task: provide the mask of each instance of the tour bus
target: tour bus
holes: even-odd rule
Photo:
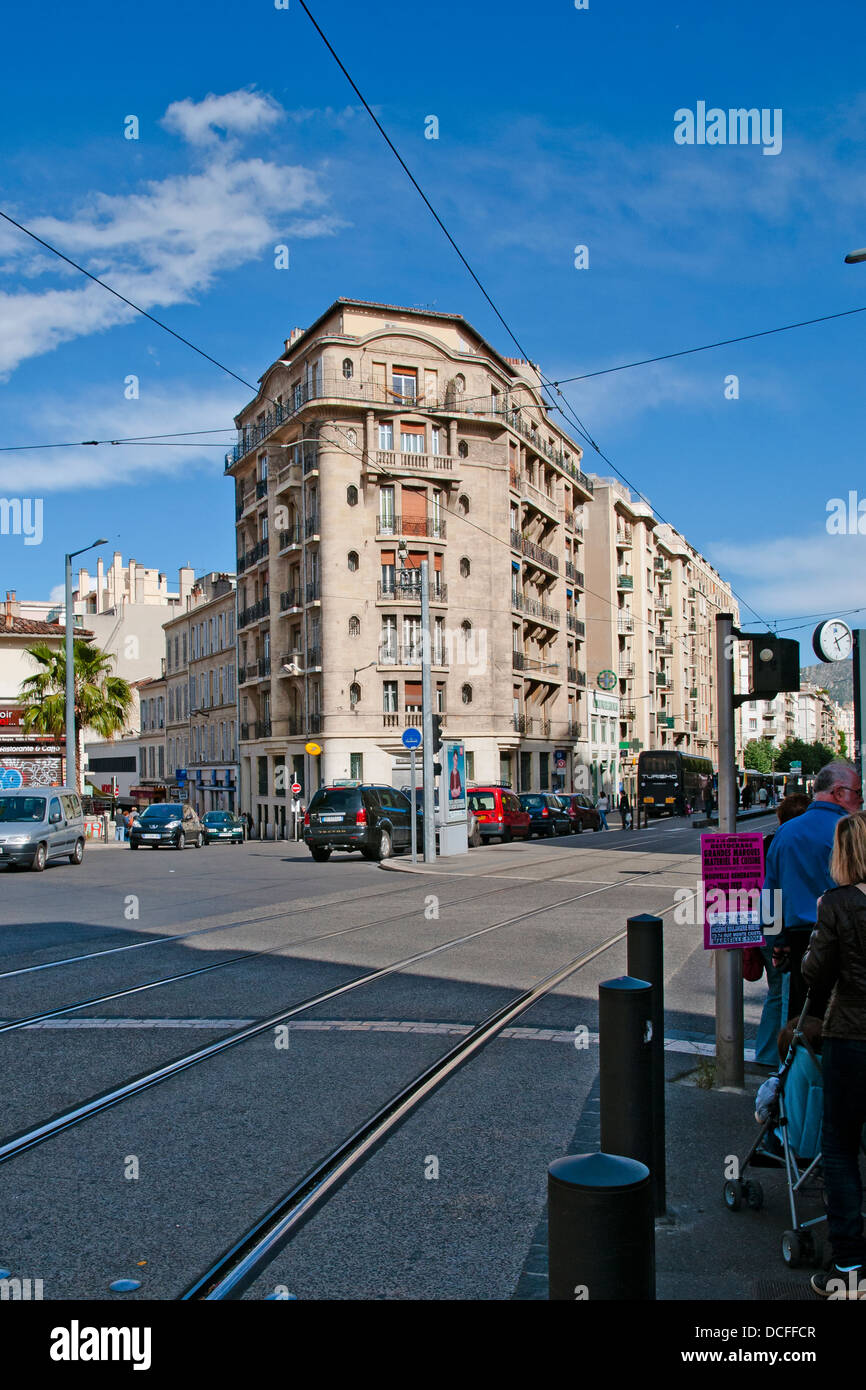
[[[665,749],[641,751],[638,760],[638,794],[639,804],[648,816],[658,816],[664,814],[685,815],[687,803],[693,810],[703,804],[707,785],[714,786],[715,771],[712,761],[707,758]]]

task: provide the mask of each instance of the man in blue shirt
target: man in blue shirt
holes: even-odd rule
[[[829,865],[836,826],[840,818],[858,812],[863,806],[861,779],[856,768],[845,761],[834,761],[820,770],[814,782],[812,803],[803,814],[781,825],[773,838],[767,857],[764,891],[781,890],[784,931],[776,940],[775,958],[777,963],[790,962],[789,1016],[800,1015],[807,991],[800,972],[800,963],[817,919],[817,899],[835,885],[829,874]],[[810,1012],[823,1014],[826,1002],[812,999]]]

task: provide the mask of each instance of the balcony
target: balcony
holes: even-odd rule
[[[405,518],[399,515],[387,517],[379,517],[376,524],[376,537],[389,536],[412,536],[439,539],[446,539],[446,526],[444,520],[432,517],[418,518]]]
[[[658,712],[656,716],[656,720],[659,727],[672,728],[674,727],[675,721],[674,717],[663,712]]]
[[[522,651],[512,650],[512,669],[521,671],[526,669],[526,657]]]
[[[656,675],[655,683],[657,688],[669,688],[671,684],[670,678],[667,672],[659,671]]]
[[[523,735],[527,728],[527,720],[525,715],[519,714],[513,714],[512,719],[514,731]]]
[[[271,672],[271,664],[270,657],[264,657],[238,666],[238,684],[244,684],[268,677]]]
[[[281,653],[279,660],[280,670],[280,675],[289,675],[281,668],[291,665],[296,665],[299,669],[299,674],[303,672],[304,666],[304,654],[302,650],[294,650]]]
[[[257,501],[267,496],[268,488],[268,481],[267,476],[257,481],[255,489],[255,497]]]
[[[697,624],[695,620],[691,619],[688,622],[688,634],[693,635],[697,635]]]
[[[557,557],[547,550],[521,535],[520,540],[520,549],[527,558],[558,574],[559,570],[559,562]],[[514,547],[514,542],[512,538],[512,547]]]
[[[305,592],[307,604],[318,602],[321,600],[321,589],[319,579],[311,582],[307,583]]]
[[[237,625],[239,629],[248,626],[270,615],[270,598],[262,598],[239,613]]]
[[[615,543],[617,548],[622,549],[628,549],[633,547],[633,535],[632,528],[628,527],[624,527],[617,530]]]
[[[692,700],[698,700],[698,687],[691,687],[689,691],[689,698]]]
[[[378,650],[378,661],[379,665],[418,667],[422,665],[422,643],[420,639],[417,643],[402,644],[392,643],[381,643]],[[436,667],[447,668],[448,660],[446,651],[434,642],[431,652],[431,666]]]
[[[300,523],[296,523],[294,527],[287,530],[282,530],[278,532],[278,548],[279,552],[283,552],[289,548],[300,545],[302,541],[302,532]]]
[[[384,450],[377,450],[375,464],[390,471],[449,473],[453,472],[453,460],[452,456],[423,453],[412,453]]]
[[[629,722],[633,722],[636,718],[636,710],[632,707],[627,707],[620,712],[620,719]]]
[[[243,573],[247,569],[258,563],[262,558],[267,558],[269,546],[267,538],[261,540],[249,550],[237,556],[237,570],[238,574]]]
[[[319,518],[317,514],[306,517],[305,524],[305,535],[307,539],[320,535],[319,524]]]
[[[307,722],[307,728],[309,733],[314,734],[320,734],[323,730],[323,715],[319,712],[312,712],[308,715]]]
[[[248,741],[251,736],[251,729],[253,726],[248,723],[242,723],[240,726],[240,737],[241,741]]]
[[[399,572],[393,581],[377,581],[377,600],[394,600],[406,603],[420,603],[422,595],[419,571],[406,571],[413,576],[411,580],[403,580]],[[447,603],[447,585],[433,583],[428,586],[430,603]]]
[[[567,737],[571,739],[577,740],[581,739],[585,736],[583,723],[579,721],[569,721],[567,727]]]
[[[547,718],[534,716],[529,718],[528,723],[528,732],[530,736],[536,737],[549,738],[551,731],[551,721]]]
[[[566,623],[567,629],[582,639],[585,635],[585,623],[572,614],[567,614],[566,619]]]
[[[576,685],[582,688],[586,688],[586,673],[578,668],[576,675]]]
[[[510,544],[512,549],[518,552],[521,552],[522,533],[518,530],[512,529],[510,531]]]
[[[520,481],[521,495],[526,502],[543,512],[549,517],[556,520],[561,520],[564,512],[558,505],[553,495],[544,490],[537,488],[523,476]]]
[[[655,639],[655,652],[659,655],[673,655],[673,644],[663,635],[658,635]]]
[[[265,719],[256,722],[254,726],[254,737],[257,739],[269,738],[271,735],[272,728],[270,719]]]
[[[558,626],[560,622],[560,615],[559,610],[551,608],[542,602],[519,593],[511,597],[517,598],[516,606],[526,615],[537,618],[551,626]]]
[[[634,619],[630,616],[626,617],[620,614],[618,617],[618,634],[623,635],[633,634],[634,630]]]
[[[397,712],[383,712],[383,727],[391,729],[408,728],[423,728],[423,716],[421,711],[417,709],[408,709],[401,714]]]
[[[672,581],[672,573],[671,568],[664,568],[656,568],[655,577],[660,584],[666,584]]]
[[[309,671],[320,670],[322,666],[322,650],[320,646],[317,645],[313,646],[309,646],[307,650],[307,665],[306,669]]]
[[[635,672],[635,664],[627,661],[620,661],[618,667],[618,673],[619,679],[628,680],[633,679]]]
[[[577,681],[577,667],[570,665],[567,668],[567,679],[569,683],[575,684]]]
[[[617,589],[621,591],[631,591],[634,587],[634,579],[632,575],[621,573],[617,575]]]
[[[584,530],[582,518],[571,511],[566,509],[564,516],[566,526],[577,534],[582,535]]]
[[[295,587],[289,590],[281,592],[280,597],[280,608],[281,614],[302,608],[301,591],[300,587]]]
[[[673,609],[671,605],[663,606],[656,605],[656,617],[662,619],[669,619],[673,617]]]

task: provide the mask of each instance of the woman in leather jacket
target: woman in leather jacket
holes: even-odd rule
[[[822,1147],[828,1224],[835,1269],[812,1276],[812,1288],[822,1296],[866,1298],[866,1241],[863,1230],[859,1148],[866,1115],[866,812],[857,812],[838,821],[829,873],[839,886],[820,898],[817,922],[801,964],[802,975],[811,991],[824,994],[833,989],[824,1019],[822,1061],[824,1092]]]

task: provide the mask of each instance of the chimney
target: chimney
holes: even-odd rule
[[[16,590],[7,590],[4,606],[4,625],[7,630],[11,630],[14,624],[14,620],[19,614],[19,607],[16,596]]]
[[[286,349],[288,350],[306,330],[300,327],[293,327],[290,337],[286,344]]]
[[[96,595],[96,607],[95,611],[99,613],[103,611],[104,570],[104,564],[100,555],[97,560]]]

